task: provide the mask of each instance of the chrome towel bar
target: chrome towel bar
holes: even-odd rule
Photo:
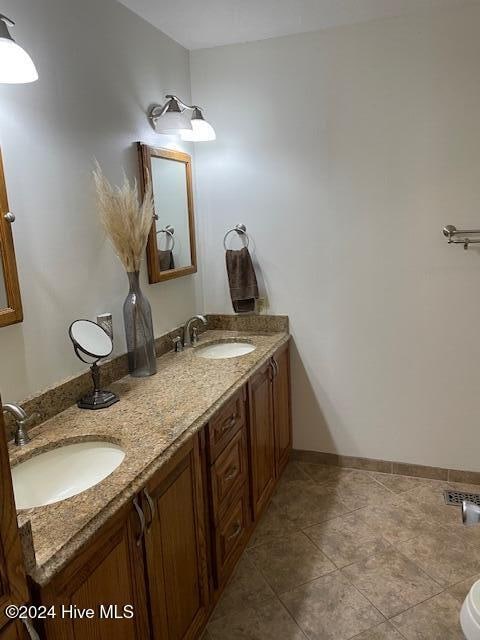
[[[463,244],[465,250],[467,250],[470,244],[480,244],[480,239],[472,239],[467,236],[476,234],[480,234],[480,229],[458,230],[455,226],[451,225],[446,225],[443,230],[443,234],[448,240],[448,244]],[[454,238],[458,237],[458,239]]]

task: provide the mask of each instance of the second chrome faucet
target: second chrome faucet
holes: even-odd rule
[[[195,315],[188,319],[185,324],[183,328],[183,339],[179,336],[176,338],[174,340],[175,351],[180,351],[187,347],[194,345],[198,342],[198,327],[194,326],[196,322],[201,322],[205,327],[207,324],[207,319],[202,315]]]

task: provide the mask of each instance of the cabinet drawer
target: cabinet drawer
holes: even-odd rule
[[[241,490],[220,520],[215,532],[216,542],[215,546],[216,548],[216,575],[215,575],[217,587],[221,586],[228,578],[239,556],[242,552],[248,536],[250,525],[248,483],[245,483]]]
[[[217,522],[222,513],[228,508],[233,496],[237,493],[248,477],[247,447],[246,440],[246,427],[241,427],[211,467],[212,499],[213,512],[215,522]]]
[[[212,463],[223,450],[228,443],[241,426],[245,425],[245,389],[241,389],[231,400],[227,402],[211,420],[208,426],[208,439],[210,462]]]

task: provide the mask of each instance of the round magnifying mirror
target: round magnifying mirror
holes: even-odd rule
[[[89,320],[77,320],[72,323],[69,329],[69,334],[73,344],[75,353],[79,359],[86,363],[91,365],[91,371],[93,386],[93,390],[89,393],[81,398],[77,403],[78,407],[82,409],[102,409],[110,406],[118,401],[118,396],[110,391],[102,389],[100,385],[100,369],[97,363],[100,359],[104,358],[110,355],[113,349],[113,342],[111,337],[101,326],[94,322]]]
[[[89,358],[88,363],[91,357],[97,360],[109,356],[113,349],[113,341],[103,328],[94,322],[89,320],[77,320],[70,325],[69,333],[74,346]]]

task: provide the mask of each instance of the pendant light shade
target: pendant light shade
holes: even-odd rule
[[[35,82],[38,78],[38,74],[34,64],[31,58],[27,52],[15,42],[7,29],[15,24],[5,16],[0,13],[0,83],[17,84]]]
[[[182,140],[192,142],[211,141],[216,139],[216,134],[213,128],[203,117],[202,113],[198,107],[194,107],[191,122],[191,130],[183,130],[181,133]]]
[[[178,101],[175,97],[171,97],[164,107],[153,107],[151,114],[151,118],[154,124],[155,132],[170,135],[177,135],[184,130],[191,130],[192,126],[188,112],[181,108]]]

